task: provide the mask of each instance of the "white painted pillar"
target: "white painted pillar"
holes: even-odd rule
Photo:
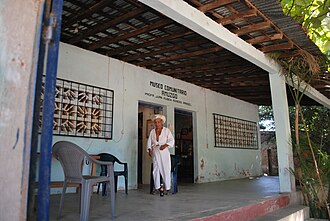
[[[294,169],[293,160],[293,156],[291,140],[291,134],[290,127],[288,106],[286,88],[285,78],[277,73],[270,73],[269,75],[271,91],[273,112],[275,121],[276,135],[276,139],[278,159],[280,192],[295,192],[295,179],[293,175],[289,170]]]
[[[35,96],[36,73],[37,63],[36,57],[38,54],[38,36],[41,26],[42,9],[45,1],[40,0],[34,1],[18,1],[2,0],[0,3],[0,111],[0,175],[1,179],[0,186],[1,191],[0,206],[0,221],[23,220],[27,220],[27,210],[30,157],[32,133],[33,115],[33,107]]]

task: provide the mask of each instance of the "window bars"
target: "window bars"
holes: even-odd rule
[[[214,113],[214,129],[215,143],[215,147],[235,148],[248,149],[258,149],[258,136],[257,123],[227,116],[222,115]]]
[[[54,113],[54,118],[53,135],[59,135],[85,137],[108,139],[112,139],[113,125],[113,111],[114,91],[107,89],[57,78],[56,83],[56,89]],[[44,76],[43,81],[39,124],[39,131],[41,128],[44,91]]]

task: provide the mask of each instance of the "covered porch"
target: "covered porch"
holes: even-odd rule
[[[263,9],[263,1],[209,1],[139,0],[95,1],[78,1],[68,0],[64,2],[62,21],[57,26],[62,25],[61,40],[69,50],[63,50],[59,76],[67,79],[116,91],[114,133],[102,140],[72,138],[87,149],[92,146],[92,153],[111,150],[130,164],[130,188],[129,195],[119,192],[116,197],[116,220],[177,220],[206,219],[223,215],[233,217],[230,211],[246,221],[249,213],[261,212],[264,200],[274,199],[264,211],[270,212],[276,207],[289,205],[288,194],[296,195],[294,178],[288,169],[293,167],[292,150],[289,143],[290,131],[287,106],[293,101],[286,91],[287,85],[281,74],[281,67],[265,53],[281,51],[291,55],[303,48],[318,56],[321,52],[306,37],[303,31],[294,24],[285,21],[280,24],[275,19],[284,16],[279,6],[272,10],[272,2]],[[21,98],[16,100],[9,96],[1,98],[1,104],[7,104],[6,120],[0,134],[4,137],[1,175],[6,178],[13,167],[17,170],[1,186],[7,189],[0,210],[5,212],[0,218],[4,220],[16,220],[27,217],[28,207],[29,177],[33,168],[33,151],[40,139],[41,149],[45,150],[43,171],[50,171],[52,138],[55,143],[64,136],[52,136],[53,124],[49,122],[48,135],[38,138],[38,108],[42,85],[37,79],[42,73],[36,74],[39,43],[37,39],[41,31],[41,17],[44,0],[31,5],[27,3],[9,3],[7,17],[23,14],[22,20],[7,22],[4,29],[9,32],[15,29],[15,35],[7,38],[16,43],[5,48],[3,59],[12,63],[3,69],[7,73],[4,81],[5,89]],[[149,194],[147,186],[137,189],[137,147],[138,101],[158,102],[154,98],[146,97],[145,91],[151,90],[148,82],[157,80],[181,88],[181,80],[193,87],[190,99],[199,98],[203,91],[206,102],[200,102],[196,99],[191,107],[166,101],[168,122],[173,125],[175,108],[188,109],[196,116],[195,128],[204,133],[195,132],[194,179],[207,174],[205,181],[217,181],[211,183],[179,185],[179,194],[162,198]],[[245,156],[247,152],[255,154],[259,149],[252,150],[214,148],[212,112],[257,122],[257,105],[273,105],[277,129],[276,133],[279,157],[280,178],[268,177],[222,181],[212,180],[212,173],[223,165],[227,168],[234,168],[226,162],[242,161],[236,156]],[[314,82],[302,102],[309,105],[318,103],[329,108],[329,94],[326,83]],[[94,194],[91,203],[90,220],[107,220],[111,217],[109,199]],[[74,220],[79,218],[79,194],[67,194],[64,204],[63,220]],[[48,217],[48,186],[50,177],[40,176],[44,179],[42,191],[47,195],[39,204],[40,217]],[[50,221],[56,219],[60,195],[51,195]],[[199,166],[205,159],[211,159],[205,172]],[[55,95],[53,90],[47,101],[52,104]],[[43,118],[53,123],[53,113]],[[56,76],[56,70],[54,76],[47,74],[54,83]],[[215,179],[233,179],[232,175]],[[132,80],[147,79],[144,83]],[[214,102],[210,99],[215,97],[222,96]],[[52,59],[53,64],[57,65],[57,59]],[[52,113],[55,107],[44,105],[50,108]],[[26,50],[21,49],[21,45],[26,45]],[[29,36],[27,29],[33,30]],[[43,211],[40,205],[46,206]],[[28,16],[30,20],[23,21]]]

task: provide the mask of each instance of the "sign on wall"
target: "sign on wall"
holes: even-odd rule
[[[255,122],[239,119],[214,113],[214,129],[215,143],[215,147],[235,148],[250,149],[258,149],[258,136],[257,123]]]
[[[153,81],[149,81],[149,87],[155,89],[157,89],[156,93],[146,92],[145,91],[145,96],[151,97],[154,98],[161,100],[168,101],[189,106],[191,106],[191,103],[187,102],[187,91],[183,89],[158,82]]]
[[[61,79],[56,79],[56,86],[55,102],[54,113],[54,118],[53,135],[59,135],[100,138],[112,139],[113,121],[113,106],[114,94],[113,90],[110,90],[98,87],[75,82]],[[44,90],[42,89],[40,113],[39,126],[41,130],[43,104]],[[44,77],[43,79],[43,87],[44,89]]]

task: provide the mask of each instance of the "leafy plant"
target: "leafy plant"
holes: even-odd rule
[[[330,0],[280,0],[284,13],[291,16],[295,20],[302,25],[308,34],[311,39],[321,50],[325,54],[330,58],[330,17],[329,12],[330,4]]]
[[[330,175],[329,170],[329,159],[322,150],[322,146],[314,144],[311,139],[309,126],[306,123],[302,109],[300,105],[301,100],[311,81],[318,77],[322,70],[320,66],[321,59],[310,55],[310,54],[304,51],[300,51],[300,56],[293,57],[289,59],[285,59],[278,56],[277,59],[284,69],[283,73],[288,82],[296,86],[290,90],[295,103],[295,110],[294,135],[293,144],[295,152],[295,169],[294,173],[297,180],[298,180],[304,196],[305,202],[311,209],[311,214],[316,218],[325,218],[325,216],[330,217],[329,201],[327,191],[327,186],[329,189],[329,179]],[[294,88],[299,88],[299,90]]]

